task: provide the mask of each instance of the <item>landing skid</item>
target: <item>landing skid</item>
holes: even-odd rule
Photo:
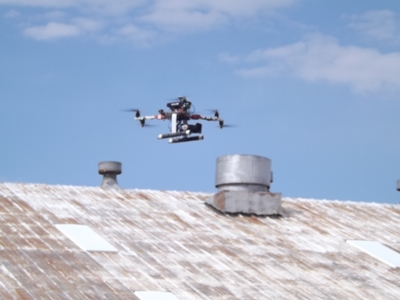
[[[205,139],[203,135],[198,135],[200,136],[183,137],[181,138],[169,139],[169,143],[180,143],[184,142],[197,141]]]

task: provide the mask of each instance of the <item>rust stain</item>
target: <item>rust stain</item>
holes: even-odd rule
[[[9,207],[12,207],[12,202],[5,198],[0,196],[0,212],[2,213],[6,213],[9,211],[5,208]]]
[[[34,300],[28,293],[25,289],[21,288],[16,288],[15,290],[17,297],[17,299],[22,300]]]
[[[28,238],[26,238],[27,241],[32,248],[43,250],[50,250],[50,249],[45,243],[44,244],[40,238],[32,237]]]
[[[65,224],[81,224],[78,220],[71,218],[65,218],[60,221],[61,222]]]
[[[318,225],[314,226],[315,225],[311,222],[310,221],[309,227],[316,231],[317,232],[321,234],[326,235],[328,234],[328,232],[324,230],[319,226]]]
[[[150,216],[151,215],[142,211],[140,211],[140,217],[148,220],[154,219]]]
[[[169,213],[168,215],[167,213],[167,216],[180,224],[185,228],[187,229],[191,228],[191,226],[185,222],[177,215],[173,213]]]
[[[214,203],[215,207],[222,211],[225,211],[225,191],[222,191],[214,195]]]
[[[139,192],[136,193],[139,198],[144,199],[142,200],[152,201],[152,199],[143,193]]]
[[[221,246],[215,248],[217,249],[217,250],[232,258],[234,258],[238,256],[238,254],[231,251],[226,248],[226,245],[225,247]]]
[[[71,204],[72,203],[77,206],[81,209],[86,212],[90,212],[89,211],[86,206],[79,202],[79,200],[71,200]]]
[[[259,220],[260,219],[256,217],[252,215],[253,216],[251,216],[247,218],[246,218],[248,222],[259,225],[266,225],[263,222]]]
[[[25,213],[26,213],[34,211],[30,205],[29,205],[25,202],[19,199],[14,199],[14,201],[13,202],[21,208],[22,208]]]

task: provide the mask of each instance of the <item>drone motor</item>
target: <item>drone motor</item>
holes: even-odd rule
[[[178,97],[179,102],[173,102],[167,103],[167,107],[171,109],[173,111],[178,111],[181,109],[184,111],[186,111],[190,109],[191,107],[191,102],[189,101],[184,97]]]

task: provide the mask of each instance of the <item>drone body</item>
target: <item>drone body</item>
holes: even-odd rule
[[[220,128],[224,128],[224,120],[220,118],[218,111],[215,111],[214,116],[212,117],[203,116],[199,114],[195,114],[194,111],[191,111],[192,103],[185,98],[187,97],[177,97],[178,101],[167,103],[168,111],[161,109],[159,110],[159,114],[152,116],[140,116],[140,111],[136,110],[135,120],[139,121],[142,127],[145,126],[146,120],[169,120],[171,123],[170,133],[162,134],[158,135],[158,139],[169,139],[169,143],[177,143],[201,140],[205,138],[202,134],[202,123],[189,124],[188,121],[195,120],[218,121]]]

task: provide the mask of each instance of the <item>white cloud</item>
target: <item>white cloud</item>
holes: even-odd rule
[[[285,6],[292,4],[295,0],[249,0],[245,1],[241,0],[169,0],[156,0],[150,9],[150,12],[140,17],[140,20],[157,26],[161,28],[166,28],[169,30],[180,30],[207,29],[220,24],[226,23],[229,19],[237,17],[250,17],[261,13],[268,10]]]
[[[226,17],[216,12],[185,11],[181,10],[172,11],[164,10],[158,10],[150,14],[142,17],[139,20],[149,24],[155,25],[163,30],[178,32],[187,31],[195,29],[209,29],[214,26],[226,22]]]
[[[15,18],[19,16],[20,16],[20,12],[16,10],[12,9],[14,10],[11,10],[5,13],[4,16],[4,17],[9,18]]]
[[[37,40],[51,40],[55,39],[71,37],[75,37],[81,35],[85,33],[97,31],[101,28],[102,24],[94,20],[83,18],[73,18],[70,24],[64,23],[54,22],[50,22],[45,25],[39,26],[35,26],[27,27],[24,31],[25,35]]]
[[[148,30],[144,30],[134,25],[127,25],[118,30],[119,35],[134,41],[135,42],[142,46],[148,46],[154,41],[156,37],[156,33],[152,31]]]
[[[113,15],[113,16],[117,15],[126,14],[130,12],[134,9],[144,5],[150,0],[76,0],[73,6],[81,10],[87,11],[91,11],[97,14],[102,15]]]
[[[72,7],[113,8],[117,11],[117,7],[122,7],[118,10],[124,10],[141,5],[149,5],[153,4],[154,8],[159,9],[181,9],[185,10],[202,9],[213,10],[223,12],[232,15],[248,15],[256,13],[261,10],[271,8],[276,8],[292,4],[296,0],[249,0],[245,1],[241,0],[167,0],[169,1],[161,0],[97,0],[0,0],[0,5],[42,7]]]
[[[335,38],[320,35],[316,35],[307,38],[297,43],[281,47],[255,51],[247,56],[247,63],[257,64],[256,67],[239,69],[236,73],[246,77],[276,74],[289,74],[308,81],[323,81],[335,84],[343,84],[347,85],[356,92],[363,93],[389,88],[390,89],[399,89],[400,85],[400,52],[384,54],[374,49],[370,49],[353,46],[340,46]]]
[[[102,24],[101,22],[90,19],[84,18],[74,18],[72,21],[72,23],[78,27],[81,31],[90,32],[101,30]]]
[[[214,12],[231,16],[248,16],[256,14],[264,10],[282,7],[292,4],[295,0],[249,0],[245,1],[241,0],[171,0],[167,1],[163,0],[156,0],[153,6],[153,11],[158,11],[162,10],[171,11],[184,11],[189,12],[193,11],[208,12]]]
[[[77,36],[81,34],[81,30],[77,26],[68,24],[52,22],[50,22],[43,26],[35,26],[29,27],[24,30],[24,33],[28,36],[37,40],[48,40],[66,37],[70,37]]]
[[[239,62],[240,58],[238,55],[233,55],[229,53],[225,52],[224,53],[220,53],[218,57],[221,62],[228,63],[230,64]]]
[[[0,0],[0,4],[14,6],[25,6],[52,7],[67,7],[69,6],[74,2],[76,1],[72,0]]]
[[[43,14],[42,17],[46,19],[52,20],[56,20],[63,19],[66,15],[66,13],[58,10],[56,11],[51,11]]]
[[[400,40],[400,25],[396,18],[396,14],[394,12],[387,10],[382,10],[380,11],[370,11],[365,13],[361,15],[353,15],[348,17],[351,21],[349,27],[356,30],[366,37],[374,39],[387,41],[394,42],[394,41],[399,42]]]
[[[52,8],[75,8],[81,10],[91,11],[95,11],[102,14],[119,14],[127,12],[133,8],[138,6],[146,2],[146,0],[81,0],[0,0],[0,5],[19,6],[35,7]]]
[[[160,37],[169,38],[173,34],[203,30],[209,30],[215,27],[230,23],[237,18],[249,18],[283,7],[288,6],[298,0],[161,0],[34,0],[0,0],[0,5],[27,7],[39,7],[42,11],[38,17],[36,9],[33,17],[26,14],[25,21],[19,24],[32,24],[24,30],[25,34],[36,39],[45,40],[57,38],[76,36],[89,31],[98,31],[97,36],[108,41],[118,40],[122,37],[139,42],[150,41],[156,34],[158,42]],[[37,24],[44,19],[51,21],[47,25]],[[101,20],[101,22],[87,22],[82,19],[93,20]],[[70,19],[73,14],[77,19]],[[119,31],[113,28],[122,28]],[[127,35],[128,30],[133,32]]]

